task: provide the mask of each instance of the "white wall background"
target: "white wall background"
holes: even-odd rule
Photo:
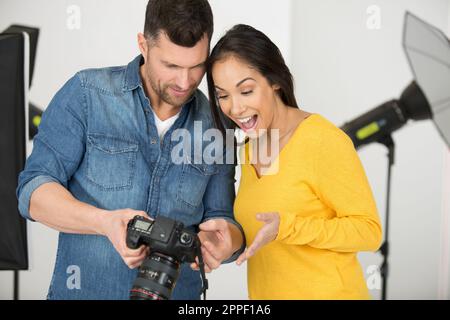
[[[401,45],[404,10],[409,10],[444,31],[448,31],[449,15],[449,0],[347,0],[343,1],[317,0],[294,1],[293,37],[292,41],[294,70],[297,84],[297,93],[303,107],[312,111],[322,113],[337,124],[342,124],[392,98],[398,98],[402,91],[413,79]],[[449,210],[443,206],[450,196],[448,187],[444,194],[443,184],[450,180],[448,168],[444,178],[444,169],[446,148],[432,123],[413,123],[394,134],[397,147],[392,179],[390,233],[391,252],[390,257],[390,276],[388,282],[388,297],[394,299],[426,299],[449,298],[448,294],[438,296],[438,291],[449,287],[448,279],[442,279],[448,271],[448,259],[446,266],[440,261],[441,249],[448,255],[449,248],[441,245],[441,222]],[[374,192],[382,220],[384,221],[387,166],[385,146],[371,145],[359,152]],[[367,21],[372,15],[367,13],[367,8],[376,5],[380,11],[380,29],[367,29]],[[360,257],[365,269],[374,264],[379,264],[381,260],[379,254],[361,253]],[[380,296],[380,290],[371,290],[375,299]]]
[[[281,0],[276,2],[267,0],[210,0],[215,16],[215,31],[214,42],[229,28],[236,23],[248,23],[265,32],[281,49],[296,79],[298,99],[306,110],[320,113],[339,125],[391,98],[397,97],[411,80],[412,76],[401,48],[401,33],[404,10],[408,9],[450,34],[450,0],[342,0]],[[403,299],[449,299],[448,257],[450,250],[449,238],[450,156],[431,122],[412,124],[395,134],[397,154],[393,177],[391,216],[391,269],[388,292],[390,298]],[[125,64],[138,54],[136,35],[143,28],[146,0],[125,1],[121,0],[0,0],[0,31],[13,23],[25,24],[41,28],[36,67],[30,99],[44,109],[60,86],[79,69]],[[21,272],[21,299],[44,299],[50,282],[57,244],[57,233],[38,224],[29,224],[31,271]],[[210,275],[209,299],[246,299],[246,269],[227,264]],[[386,161],[384,147],[373,145],[362,150],[360,154],[373,189],[381,216],[384,217]],[[0,299],[12,299],[12,272],[0,272]],[[369,16],[366,11],[370,5],[377,5],[381,11],[381,29],[369,30],[365,24]],[[72,30],[67,26],[74,11],[66,12],[73,5],[80,9],[81,28]],[[362,253],[360,257],[364,267],[380,263],[379,254]],[[379,298],[379,290],[372,290],[374,298]],[[200,86],[206,92],[205,83]]]

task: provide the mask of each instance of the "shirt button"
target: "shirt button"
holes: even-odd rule
[[[153,144],[153,145],[157,143],[156,139],[151,139],[151,144]]]

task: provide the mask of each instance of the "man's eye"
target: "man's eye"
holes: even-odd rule
[[[251,90],[249,91],[242,92],[242,95],[249,95],[254,91]]]
[[[222,100],[227,98],[229,96],[225,95],[220,95],[222,96],[218,95],[217,98],[218,100]]]

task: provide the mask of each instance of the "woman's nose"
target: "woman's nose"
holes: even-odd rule
[[[238,99],[233,99],[232,102],[231,111],[231,115],[235,117],[237,117],[242,116],[245,111],[245,109],[246,109]]]

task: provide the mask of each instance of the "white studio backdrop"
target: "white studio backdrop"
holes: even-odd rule
[[[265,0],[210,0],[216,21],[213,44],[233,25],[239,23],[249,24],[265,32],[280,48],[296,80],[297,96],[302,108],[308,111],[320,113],[336,124],[340,125],[392,98],[397,97],[413,78],[401,47],[401,39],[404,11],[409,10],[429,22],[450,33],[450,0],[389,0],[380,1],[352,0],[281,0],[276,2]],[[448,257],[450,250],[448,234],[449,230],[450,155],[430,121],[410,125],[393,135],[397,144],[396,163],[393,171],[391,201],[391,268],[388,291],[389,298],[404,299],[449,299]],[[34,0],[0,0],[0,31],[14,23],[41,27],[33,85],[30,94],[31,101],[44,108],[64,82],[80,69],[126,64],[138,54],[136,35],[143,29],[146,0],[74,0],[70,1]],[[30,271],[21,272],[20,299],[45,299],[53,270],[57,243],[57,232],[36,223],[29,223]],[[210,281],[209,299],[247,299],[246,268],[231,264],[223,266],[208,277]],[[386,152],[383,146],[370,145],[359,153],[372,186],[382,220],[384,220],[386,179]],[[360,258],[374,298],[378,300],[377,275],[373,270],[382,262],[378,253],[361,253]],[[12,272],[0,272],[0,299],[12,299]],[[206,85],[204,81],[200,87],[206,94]]]
[[[446,32],[449,24],[449,0],[443,0],[350,0],[342,1],[324,0],[318,1],[294,1],[293,49],[292,56],[299,100],[304,108],[324,114],[336,124],[341,125],[393,98],[397,98],[413,79],[411,71],[401,45],[404,13],[408,10]],[[450,298],[439,293],[448,290],[448,263],[440,259],[449,253],[448,238],[444,242],[445,227],[442,223],[445,216],[448,222],[448,201],[450,194],[442,188],[450,180],[448,168],[444,175],[444,166],[448,164],[448,151],[431,121],[412,123],[392,135],[396,143],[396,154],[392,180],[390,224],[390,272],[388,282],[388,299],[425,299]],[[359,152],[373,190],[381,218],[384,223],[387,171],[387,149],[380,145],[370,145]],[[372,269],[381,263],[380,254],[360,253],[360,258],[368,280],[374,280]],[[370,291],[375,299],[382,295],[375,282],[370,282],[374,289]]]

